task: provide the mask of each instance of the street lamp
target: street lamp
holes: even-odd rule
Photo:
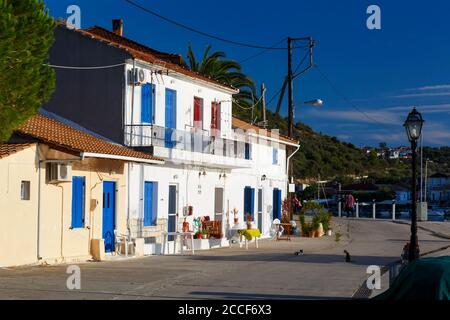
[[[313,100],[312,100],[304,102],[304,104],[309,105],[316,107],[320,107],[323,106],[324,103],[323,100],[319,99],[315,99]]]
[[[417,210],[416,175],[417,141],[420,137],[424,121],[421,114],[414,108],[409,114],[404,124],[408,138],[411,143],[412,157],[412,203],[411,226],[411,234],[409,250],[409,262],[419,258],[419,251],[417,233]]]

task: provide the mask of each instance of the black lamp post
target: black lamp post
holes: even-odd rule
[[[412,155],[412,203],[411,226],[411,234],[408,259],[410,262],[414,260],[419,258],[419,251],[417,233],[417,211],[416,172],[417,163],[416,165],[417,153],[416,154],[417,145],[417,141],[420,137],[424,121],[421,114],[417,112],[416,108],[414,108],[409,114],[404,124],[407,133],[408,139],[411,143]]]

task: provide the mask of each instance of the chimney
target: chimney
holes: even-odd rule
[[[123,35],[123,20],[121,19],[115,19],[113,20],[112,21],[112,29],[113,33],[114,33],[122,37]]]

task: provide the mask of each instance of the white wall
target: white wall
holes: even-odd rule
[[[231,212],[235,207],[239,212],[239,221],[244,222],[244,188],[248,186],[255,189],[255,223],[258,224],[258,188],[263,189],[263,233],[268,234],[272,222],[273,188],[282,189],[282,198],[286,198],[286,146],[263,139],[252,139],[251,150],[251,160],[228,162],[226,166],[213,157],[204,157],[200,154],[192,153],[198,161],[184,161],[180,162],[166,161],[166,165],[130,165],[130,215],[133,237],[155,237],[161,240],[161,232],[167,230],[169,184],[178,185],[178,200],[179,226],[183,220],[183,208],[188,205],[193,206],[194,216],[187,219],[191,226],[193,217],[208,216],[214,219],[214,192],[217,187],[224,188],[224,207],[223,226],[228,222],[226,212],[230,210],[229,219],[233,225],[233,216]],[[221,102],[220,117],[221,136],[229,139],[233,137],[232,122],[232,92],[208,83],[175,74],[169,71],[169,75],[150,76],[152,68],[149,64],[138,63],[136,67],[145,69],[146,82],[155,84],[154,104],[155,125],[165,127],[165,88],[177,90],[177,130],[189,130],[189,126],[193,126],[193,111],[194,97],[203,98],[203,128],[210,133],[211,113],[211,102]],[[143,227],[143,201],[144,181],[158,182],[158,227]],[[141,124],[141,87],[136,85],[134,95],[133,124]],[[126,85],[126,113],[125,125],[131,125],[132,86]],[[278,164],[273,164],[272,151],[274,146],[278,149]],[[180,150],[170,150],[166,158],[170,160],[172,155]],[[130,70],[134,67],[129,63],[125,69]],[[264,175],[268,178],[264,181],[260,178]],[[225,173],[227,178],[218,177]],[[206,175],[198,175],[205,170]]]
[[[216,88],[212,85],[182,76],[176,75],[170,70],[168,75],[160,75],[152,74],[152,68],[149,64],[139,63],[135,67],[144,69],[146,79],[144,83],[151,83],[155,85],[155,92],[154,97],[155,101],[155,125],[165,127],[165,93],[166,89],[171,89],[177,91],[176,129],[181,130],[186,130],[186,126],[193,126],[193,112],[194,97],[198,97],[203,99],[203,129],[210,132],[211,116],[211,102],[220,102],[220,128],[222,133],[222,137],[229,137],[231,131],[232,117],[231,108],[232,104],[231,102],[232,96],[231,91]],[[135,86],[134,91],[134,100],[132,103],[132,86],[127,84],[126,93],[126,101],[125,124],[130,126],[132,117],[134,125],[141,123],[141,86]],[[126,66],[126,77],[128,77],[128,71],[132,70],[133,66],[131,63]],[[133,108],[133,117],[130,116]]]

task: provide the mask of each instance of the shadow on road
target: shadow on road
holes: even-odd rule
[[[194,296],[199,296],[208,297],[210,300],[214,295],[218,299],[243,300],[350,300],[350,298],[335,297],[323,296],[314,296],[298,295],[300,296],[292,295],[263,294],[255,293],[243,293],[221,292],[195,291],[189,293]]]
[[[213,256],[192,256],[191,260],[214,261],[221,261],[250,262],[248,261],[259,262],[284,261],[288,263],[303,263],[322,264],[345,263],[345,255],[325,254],[306,254],[301,256],[282,254],[277,255],[271,254],[257,253],[259,254],[249,254]],[[352,256],[349,265],[385,265],[399,259],[399,257],[387,256]]]

